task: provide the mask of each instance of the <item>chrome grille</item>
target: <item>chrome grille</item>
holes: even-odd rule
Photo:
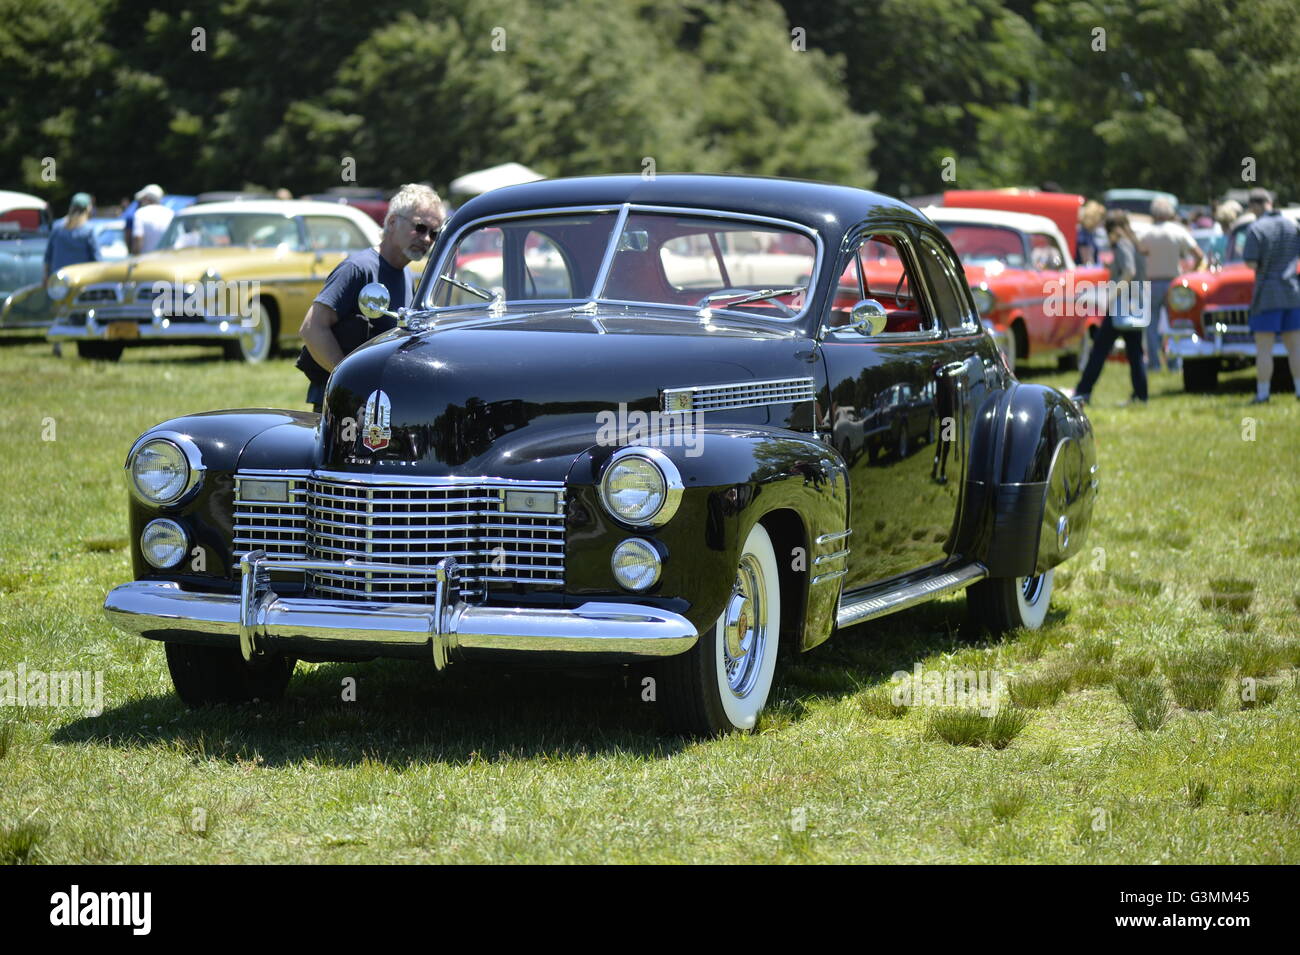
[[[244,482],[251,480],[287,480],[283,475],[250,475],[236,475],[235,522],[235,548],[237,557],[258,549],[264,550],[272,558],[307,558],[307,515],[305,479],[298,477],[289,477],[288,503],[245,500]]]
[[[662,408],[665,412],[682,411],[706,411],[811,401],[815,394],[813,378],[805,378],[752,381],[671,389],[665,389],[662,394]]]
[[[415,484],[355,483],[304,476],[291,479],[290,504],[253,503],[237,492],[235,533],[238,556],[261,546],[272,556],[429,566],[448,555],[457,559],[462,597],[471,601],[484,599],[490,584],[562,584],[564,580],[564,484],[497,482],[481,484]],[[309,589],[317,595],[431,603],[435,594],[432,580],[420,577],[346,570],[312,571]],[[554,506],[546,514],[507,510],[507,493],[532,491],[539,495],[553,495]],[[236,477],[237,487],[247,479],[280,479],[252,473]]]
[[[1250,311],[1248,307],[1207,310],[1204,314],[1204,321],[1212,327],[1214,323],[1221,323],[1230,326],[1248,326]]]
[[[1253,334],[1249,328],[1249,307],[1210,310],[1203,314],[1206,338],[1214,338],[1216,334],[1215,324],[1224,324],[1226,328],[1222,335],[1222,343],[1227,344],[1254,344]]]
[[[76,302],[91,304],[101,302],[118,302],[118,291],[116,287],[110,286],[91,286],[80,292],[76,298]]]

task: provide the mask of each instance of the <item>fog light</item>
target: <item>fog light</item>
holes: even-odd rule
[[[614,550],[611,561],[611,568],[616,579],[623,588],[633,591],[643,591],[654,585],[659,579],[662,563],[660,555],[656,548],[647,541],[635,538],[631,538],[620,543]]]
[[[141,536],[141,550],[146,560],[154,567],[160,569],[168,569],[179,564],[188,551],[188,539],[183,529],[176,522],[166,519],[157,519],[150,522],[145,528]]]

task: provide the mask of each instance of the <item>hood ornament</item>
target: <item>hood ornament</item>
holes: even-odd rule
[[[392,434],[390,425],[391,405],[389,397],[381,390],[376,390],[369,395],[365,407],[362,422],[362,445],[370,451],[379,451],[388,447]]]

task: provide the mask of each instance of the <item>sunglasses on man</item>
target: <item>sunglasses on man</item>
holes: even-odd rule
[[[421,222],[417,222],[410,217],[404,215],[398,214],[401,218],[405,219],[412,224],[413,231],[418,235],[422,237],[428,235],[436,238],[441,229],[441,225],[437,226],[432,226]]]

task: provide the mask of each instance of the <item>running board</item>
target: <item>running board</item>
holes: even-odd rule
[[[910,607],[936,597],[965,587],[987,576],[987,569],[977,561],[953,570],[943,572],[916,582],[906,584],[885,593],[855,598],[850,596],[842,599],[837,614],[837,627],[844,628]]]

